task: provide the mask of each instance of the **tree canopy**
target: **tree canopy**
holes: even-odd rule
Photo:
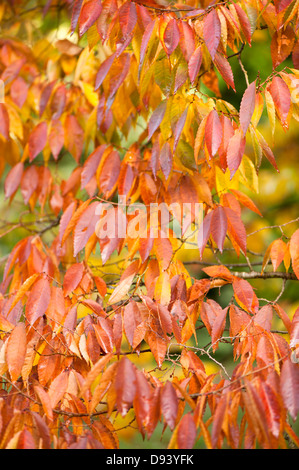
[[[156,433],[165,435],[169,449],[208,448],[299,448],[297,415],[299,411],[299,227],[296,163],[298,148],[299,92],[299,0],[255,0],[227,1],[187,0],[47,0],[0,1],[0,168],[2,197],[0,224],[1,271],[0,298],[0,448],[91,449],[118,449],[123,431],[131,431],[131,446],[138,433],[146,447]],[[274,182],[288,162],[293,172],[286,173],[285,187],[274,189]],[[275,201],[267,206],[269,192],[275,194]]]

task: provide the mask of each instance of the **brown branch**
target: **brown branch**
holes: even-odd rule
[[[271,279],[275,278],[278,279],[293,280],[297,280],[298,282],[298,279],[294,273],[282,272],[269,272],[261,273],[254,271],[250,272],[233,272],[232,274],[237,277],[244,279]]]

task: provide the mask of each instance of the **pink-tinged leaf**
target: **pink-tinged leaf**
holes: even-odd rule
[[[84,144],[84,132],[78,121],[77,117],[73,115],[67,115],[64,126],[65,130],[65,143],[68,150],[74,158],[76,162],[79,162],[80,157],[82,153]]]
[[[24,165],[22,161],[13,166],[6,177],[4,184],[4,190],[5,198],[8,198],[12,196],[16,191],[20,184],[24,169]]]
[[[177,440],[179,449],[191,449],[194,447],[197,431],[194,419],[191,413],[186,413],[182,418],[180,422],[178,427]]]
[[[64,110],[66,103],[67,95],[66,88],[64,84],[62,84],[56,89],[54,93],[51,101],[51,105],[52,119],[55,120],[60,118],[62,113]]]
[[[263,153],[275,169],[279,172],[275,158],[275,157],[272,151],[268,145],[266,141],[260,132],[256,129],[255,132],[256,135],[259,143],[262,149]]]
[[[12,382],[15,382],[18,378],[21,372],[24,363],[26,352],[27,346],[26,331],[25,324],[19,321],[11,333],[8,340],[6,354],[6,360],[8,367],[9,372]]]
[[[185,124],[188,112],[188,108],[186,108],[178,120],[175,127],[174,134],[174,138],[173,153],[174,153],[178,143]]]
[[[87,242],[91,236],[95,231],[96,225],[99,219],[99,215],[96,214],[96,208],[100,206],[100,203],[96,202],[90,204],[81,216],[76,226],[74,233],[74,241],[73,245],[74,251],[74,257],[85,247]]]
[[[220,160],[221,168],[225,171],[227,167],[227,153],[228,145],[230,140],[234,134],[234,129],[231,120],[227,117],[223,115],[221,115],[221,120],[222,128],[223,132],[222,141],[219,147],[218,152]]]
[[[9,139],[9,116],[6,107],[4,103],[0,103],[0,133],[5,139]]]
[[[268,305],[263,306],[256,314],[254,318],[254,324],[261,326],[264,330],[269,331],[271,330],[272,323],[273,317],[273,312],[272,307],[269,303]]]
[[[26,318],[29,323],[33,325],[37,319],[44,315],[49,305],[51,296],[51,291],[49,282],[47,278],[40,278],[34,285],[30,292],[26,305],[25,312]]]
[[[157,107],[153,112],[149,120],[148,127],[148,139],[150,140],[152,137],[155,131],[157,130],[161,123],[164,117],[166,111],[167,105],[167,100],[163,100]]]
[[[63,282],[63,288],[64,294],[65,296],[70,294],[77,288],[81,281],[83,276],[84,267],[82,263],[75,263],[68,268],[65,274]]]
[[[98,183],[100,191],[106,196],[112,191],[116,184],[119,176],[121,163],[119,153],[114,149],[107,157],[104,162],[98,179]]]
[[[62,124],[60,120],[53,120],[52,122],[51,120],[51,125],[48,140],[51,151],[55,160],[57,160],[60,152],[62,150],[64,143],[64,129]]]
[[[10,92],[11,98],[16,105],[20,108],[22,108],[27,99],[29,87],[25,81],[22,77],[18,77],[12,82]]]
[[[291,257],[293,270],[298,279],[299,279],[299,229],[295,231],[291,237],[289,249],[290,249],[290,255]]]
[[[203,253],[211,233],[211,221],[213,213],[214,212],[211,212],[206,215],[201,224],[199,228],[198,235],[198,245],[200,256],[201,260],[202,259]]]
[[[292,57],[293,64],[295,69],[299,70],[299,42],[298,40],[293,50]]]
[[[221,34],[221,24],[219,18],[215,9],[212,9],[205,18],[204,23],[203,33],[203,37],[204,41],[213,60],[215,56],[216,51],[220,42]]]
[[[169,56],[174,52],[179,43],[180,34],[176,19],[172,18],[168,23],[165,29],[163,37],[163,47],[165,48],[166,52]]]
[[[117,398],[116,399],[117,408],[123,418],[126,415],[132,405],[136,395],[136,371],[135,367],[129,359],[124,356],[119,363],[116,374],[115,379],[114,385],[116,393]]]
[[[195,40],[193,28],[186,22],[184,21],[180,21],[179,23],[180,37],[179,43],[183,54],[186,61],[189,62],[190,59],[195,49]]]
[[[256,81],[253,81],[245,91],[242,98],[240,106],[240,124],[243,131],[244,137],[246,133],[250,123],[252,115],[253,115],[255,107],[256,91]]]
[[[71,21],[71,33],[74,33],[75,30],[79,19],[80,14],[83,1],[84,0],[75,0],[73,5]]]
[[[240,6],[238,3],[234,3],[235,10],[236,10],[241,27],[245,37],[249,45],[251,45],[251,25],[248,17],[244,11]]]
[[[111,67],[116,55],[114,52],[111,56],[110,56],[101,64],[96,76],[95,83],[95,90],[96,90],[100,87],[108,73]]]
[[[31,163],[44,148],[46,144],[47,140],[47,124],[46,122],[42,122],[37,125],[29,135],[28,143],[29,157]]]
[[[162,148],[160,153],[159,158],[161,169],[164,175],[166,180],[167,180],[171,172],[172,168],[173,160],[173,156],[171,148],[169,143],[165,142]]]
[[[85,162],[83,166],[83,169],[81,175],[81,188],[84,188],[90,181],[95,174],[97,169],[99,165],[105,149],[107,147],[104,145],[100,145],[93,151]]]
[[[233,288],[236,300],[241,307],[248,312],[256,314],[259,308],[259,303],[256,295],[252,287],[248,281],[243,279],[236,278],[233,282]]]
[[[285,130],[288,129],[288,117],[291,105],[291,96],[290,91],[284,80],[277,76],[275,76],[272,81],[268,89],[273,99],[278,116],[282,125]]]
[[[280,389],[284,404],[293,419],[296,420],[299,410],[299,364],[293,362],[288,358],[283,364],[281,371],[280,380]]]
[[[277,13],[281,13],[283,11],[291,4],[293,0],[281,0],[277,2],[275,2],[275,5]]]
[[[92,0],[85,2],[81,10],[79,18],[79,36],[81,37],[95,22],[99,17],[101,13],[102,9],[101,1],[99,0]]]
[[[176,423],[177,416],[178,412],[178,400],[176,392],[173,386],[170,381],[167,381],[161,391],[161,411],[163,415],[166,422],[172,431],[174,430]]]
[[[22,176],[21,183],[20,188],[21,186],[21,191],[24,201],[25,204],[29,204],[28,203],[31,197],[34,192],[38,187],[39,181],[39,176],[36,168],[33,164],[25,170]]]
[[[123,4],[119,10],[119,21],[122,32],[124,38],[130,37],[136,24],[137,20],[137,16],[136,7],[135,3],[131,2],[132,1],[128,1]]]
[[[213,424],[212,431],[211,439],[213,447],[214,448],[216,448],[218,441],[219,438],[221,434],[222,428],[223,423],[228,404],[227,395],[224,394],[220,399],[217,404],[214,414]]]
[[[235,173],[239,167],[244,153],[246,143],[246,139],[243,135],[242,129],[237,129],[233,137],[229,141],[227,149],[227,164],[230,171],[230,179],[232,179]]]
[[[222,141],[223,131],[221,122],[219,117],[217,111],[213,109],[208,115],[205,127],[205,140],[210,157],[214,157],[218,150]]]
[[[140,50],[139,69],[140,70],[143,63],[147,48],[148,45],[153,31],[155,26],[155,21],[151,21],[147,26],[143,35]]]
[[[228,225],[228,233],[229,237],[233,239],[242,250],[245,254],[246,252],[247,239],[245,227],[239,214],[235,211],[228,207],[224,207],[225,212],[227,217]]]
[[[298,347],[299,341],[299,308],[297,308],[297,309],[292,319],[292,320],[290,328],[290,347],[294,348]]]
[[[214,63],[217,69],[226,83],[229,88],[229,86],[235,91],[234,77],[230,64],[226,58],[223,55],[216,52],[215,56],[213,60]]]
[[[46,108],[56,82],[57,81],[52,81],[45,86],[42,91],[39,104],[39,117],[41,117]]]
[[[223,251],[223,247],[227,231],[228,226],[227,223],[227,217],[224,208],[221,206],[217,206],[214,210],[212,214],[211,225],[211,234],[219,249],[222,254]]]
[[[202,62],[202,48],[203,47],[199,46],[194,51],[190,57],[189,61],[188,62],[188,72],[191,83],[192,84],[194,83],[196,78],[198,75]]]

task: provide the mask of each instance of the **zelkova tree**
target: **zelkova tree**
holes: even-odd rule
[[[132,425],[146,443],[158,429],[169,436],[168,448],[287,448],[299,446],[295,423],[299,408],[299,308],[284,309],[280,301],[290,283],[299,289],[299,214],[269,228],[255,200],[261,166],[269,164],[274,179],[280,170],[273,143],[265,136],[261,122],[269,122],[273,138],[279,126],[288,134],[299,121],[299,0],[184,1],[150,0],[67,0],[29,1],[1,1],[0,76],[3,94],[0,106],[0,169],[6,220],[1,215],[1,238],[10,249],[2,253],[2,281],[0,287],[0,448],[119,448],[119,430]],[[267,38],[272,70],[265,79],[261,70],[249,74],[242,58],[251,51],[261,30]],[[256,218],[276,234],[270,245],[255,249],[254,241],[259,230],[248,230],[247,221]],[[281,292],[274,298],[271,286],[275,279],[281,283]],[[267,287],[268,298],[261,297],[258,289]],[[223,347],[231,360],[223,362]]]

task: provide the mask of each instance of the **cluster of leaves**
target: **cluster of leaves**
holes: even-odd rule
[[[244,189],[257,190],[258,170],[264,157],[278,170],[273,150],[258,128],[265,106],[273,134],[277,121],[285,131],[299,116],[299,45],[298,39],[299,3],[291,0],[206,3],[190,0],[182,4],[165,1],[79,0],[62,2],[51,0],[42,8],[41,21],[61,12],[69,19],[70,36],[53,41],[44,35],[29,46],[15,36],[24,16],[40,10],[38,3],[26,12],[22,1],[0,4],[1,23],[8,25],[8,36],[0,40],[0,73],[5,86],[5,102],[0,104],[0,172],[5,174],[4,193],[12,204],[19,194],[28,209],[4,235],[18,227],[28,231],[7,256],[0,291],[0,373],[2,378],[0,448],[117,448],[119,444],[113,417],[118,414],[124,418],[131,409],[141,436],[150,438],[161,420],[172,432],[169,448],[192,448],[201,436],[207,447],[285,448],[290,440],[298,446],[299,441],[288,420],[296,419],[299,409],[299,368],[296,357],[299,339],[299,308],[289,316],[277,301],[261,302],[249,281],[255,277],[299,281],[299,228],[286,243],[282,238],[272,242],[265,253],[260,273],[253,270],[248,255],[246,227],[242,220],[243,209],[262,215]],[[115,230],[118,224],[128,229],[135,218],[127,210],[120,222],[117,199],[120,195],[128,208],[133,201],[146,205],[167,203],[171,217],[178,220],[182,230],[181,239],[158,223],[156,238],[151,235],[149,214],[145,216],[143,234],[132,239],[129,230]],[[201,202],[205,214],[198,234],[198,260],[202,260],[202,279],[194,279],[176,254],[188,243],[187,227],[174,208]],[[251,46],[256,30],[269,29],[273,71],[262,84],[259,76],[250,84],[241,59],[243,48]],[[239,110],[220,97],[219,81],[223,79],[229,89],[237,90],[229,58],[238,57],[247,85]],[[100,258],[102,273],[116,255],[123,256],[118,282],[107,281],[92,264],[94,254]],[[230,342],[235,366],[231,374],[214,358],[219,346]],[[245,259],[248,272],[233,272],[220,259],[226,249]],[[209,297],[211,289],[231,286],[233,296],[225,309]],[[151,370],[140,369],[131,359],[150,351],[157,365]],[[73,169],[69,177],[59,175],[68,154],[73,158]],[[218,373],[209,374],[199,356],[207,357],[218,366]],[[166,365],[180,370],[166,379],[156,374]],[[194,346],[204,329],[211,339],[207,347]],[[273,329],[273,316],[280,318],[285,330],[279,333]],[[255,162],[246,153],[249,144],[254,148]],[[107,212],[99,217],[102,204],[110,202]],[[281,66],[290,55],[294,68]],[[217,261],[204,262],[211,251]],[[276,271],[283,261],[285,272]],[[202,84],[211,94],[204,94]]]

